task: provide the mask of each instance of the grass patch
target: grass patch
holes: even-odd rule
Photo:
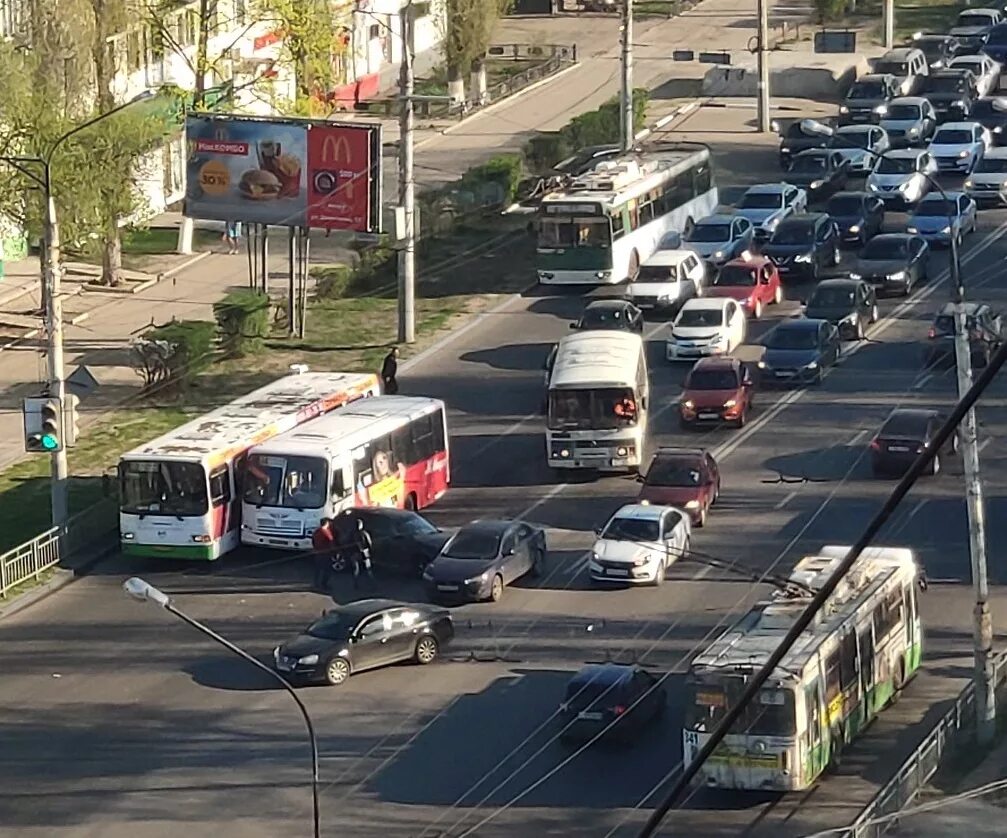
[[[55,574],[57,568],[53,567],[41,572],[38,577],[32,576],[20,584],[8,589],[4,598],[0,598],[0,604],[12,602],[12,601],[51,580]]]
[[[147,228],[145,229],[130,229],[123,234],[122,241],[123,254],[136,256],[151,255],[157,255],[176,252],[178,240],[178,228]],[[213,231],[197,228],[193,232],[193,245],[194,249],[214,243],[219,242],[221,236]]]
[[[943,0],[911,0],[911,2],[895,1],[895,28],[894,39],[896,44],[907,43],[915,32],[932,33],[942,33],[947,31],[957,16],[965,7],[960,4]],[[878,43],[883,43],[882,4],[873,0],[859,5],[855,13],[850,15],[847,22],[865,24],[869,26],[868,34],[869,40]]]
[[[486,64],[487,87],[491,89],[498,84],[509,81],[532,68],[545,63],[545,59],[525,60],[489,60]],[[417,95],[447,95],[448,90],[446,69],[440,64],[432,69],[429,76],[416,81],[415,90]]]
[[[680,0],[637,0],[633,4],[633,12],[635,16],[644,17],[652,16],[669,18],[679,14],[682,8],[683,4]]]

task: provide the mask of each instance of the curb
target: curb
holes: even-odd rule
[[[9,349],[15,348],[22,343],[38,336],[42,331],[41,327],[36,329],[30,330],[19,336],[10,340],[4,344],[0,344],[0,352]]]

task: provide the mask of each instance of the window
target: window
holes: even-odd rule
[[[337,500],[346,497],[349,493],[349,489],[346,485],[342,466],[333,464],[333,469],[330,492],[333,500]]]
[[[710,166],[709,161],[702,161],[692,170],[693,174],[693,189],[694,195],[701,195],[709,191],[712,187],[712,172]]]
[[[873,616],[875,641],[879,643],[903,621],[903,599],[901,590],[897,589],[886,596],[883,602],[876,607]]]
[[[388,613],[368,618],[361,626],[359,630],[359,634],[361,638],[366,639],[375,637],[386,630],[386,621],[389,629],[391,626],[391,617]]]
[[[379,24],[372,24],[369,28],[369,38],[372,40],[379,39],[381,36],[381,30]]]
[[[682,517],[680,514],[674,511],[669,511],[663,516],[662,531],[662,536],[666,538],[671,534],[681,521]]]
[[[840,677],[843,690],[847,690],[856,683],[858,671],[857,660],[857,644],[856,633],[851,630],[842,638],[839,651],[840,663]]]
[[[127,72],[132,73],[137,71],[143,66],[144,52],[143,34],[141,30],[134,30],[127,33],[126,38],[126,64]]]
[[[625,231],[625,227],[621,209],[616,209],[613,213],[611,217],[612,239],[615,240],[621,237]]]
[[[829,703],[840,694],[841,688],[841,672],[840,653],[837,649],[826,660],[825,680],[826,698],[826,702]]]
[[[247,0],[233,0],[234,16],[235,22],[239,24],[243,24],[246,22],[247,12]]]
[[[412,441],[412,436],[409,423],[392,431],[392,448],[399,460],[406,465],[412,465],[418,462]]]
[[[210,474],[209,480],[211,504],[215,507],[221,506],[230,502],[231,498],[230,483],[228,471],[226,466],[222,466]]]
[[[435,452],[434,430],[431,416],[427,415],[416,419],[410,424],[411,442],[411,449],[416,463],[433,456]]]

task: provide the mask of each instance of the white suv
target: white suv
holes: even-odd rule
[[[627,504],[615,512],[603,529],[599,531],[589,562],[589,573],[592,581],[599,582],[660,585],[664,581],[667,568],[688,551],[691,532],[689,514],[675,507],[640,504]]]

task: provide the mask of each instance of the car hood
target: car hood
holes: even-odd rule
[[[936,108],[940,105],[947,105],[948,103],[957,101],[968,98],[963,93],[954,91],[943,91],[939,92],[926,93],[926,98],[930,100],[931,104]]]
[[[832,215],[832,220],[840,229],[855,226],[863,226],[866,221],[864,214],[860,214],[842,215]]]
[[[705,297],[734,299],[740,302],[745,301],[756,295],[757,287],[733,286],[714,286],[705,288],[703,292]]]
[[[976,37],[984,35],[991,27],[987,24],[982,26],[959,26],[953,27],[949,30],[949,34],[956,37]]]
[[[897,187],[903,183],[911,181],[916,172],[908,172],[906,173],[896,173],[886,174],[873,173],[868,177],[868,182],[883,187]]]
[[[867,260],[861,259],[856,264],[855,272],[859,272],[863,275],[891,274],[908,269],[905,260]]]
[[[918,216],[914,215],[909,217],[907,225],[915,227],[920,230],[933,231],[942,229],[952,223],[957,223],[959,219],[953,215],[950,220],[947,216],[940,216],[924,215]]]
[[[731,241],[725,241],[721,242],[685,242],[685,245],[702,257],[706,258],[712,255],[718,251],[724,251],[731,247]]]
[[[788,138],[782,140],[780,144],[780,150],[793,153],[813,148],[822,148],[826,140],[822,138]]]
[[[754,224],[764,224],[782,215],[784,211],[782,208],[770,209],[741,208],[737,210],[736,214],[749,220]]]
[[[324,654],[349,645],[347,641],[329,640],[314,637],[303,633],[283,643],[280,647],[281,654],[288,656],[300,658],[312,654]]]
[[[928,149],[931,155],[935,157],[956,157],[962,152],[976,153],[977,146],[972,144],[940,144],[932,143]]]
[[[769,243],[763,249],[763,253],[771,258],[785,256],[792,256],[811,253],[813,249],[810,244],[796,245],[786,245]]]
[[[633,281],[626,286],[626,291],[629,296],[639,295],[642,296],[649,296],[665,294],[669,294],[677,291],[678,284],[676,280],[662,281]]]
[[[807,187],[812,183],[818,181],[827,181],[830,175],[826,172],[816,172],[812,173],[787,171],[787,182],[795,186],[802,187]]]
[[[922,119],[894,119],[882,118],[879,124],[884,130],[908,131],[913,128],[920,128],[922,124]]]
[[[779,349],[767,348],[764,358],[765,363],[771,368],[780,367],[802,367],[819,360],[820,354],[817,349]]]
[[[991,184],[995,184],[999,185],[1007,181],[1007,173],[987,172],[975,172],[969,177],[974,183]]]
[[[877,98],[865,99],[860,98],[852,100],[845,100],[842,105],[850,111],[860,111],[871,110],[880,105],[885,104],[887,100],[882,96]]]
[[[679,338],[687,340],[702,339],[710,339],[724,332],[724,326],[683,326],[681,327],[673,325],[671,331],[671,338]]]
[[[805,316],[812,319],[819,319],[826,320],[833,323],[837,323],[847,317],[855,311],[854,306],[808,306],[805,311]]]
[[[600,560],[631,563],[636,560],[648,558],[660,552],[660,545],[656,542],[647,545],[636,542],[616,540],[598,539],[593,546],[593,552]]]
[[[494,560],[457,559],[438,555],[427,567],[427,571],[433,578],[435,582],[458,583],[477,577],[494,567]]]
[[[681,396],[682,401],[688,400],[694,403],[697,409],[716,407],[717,408],[723,407],[726,401],[739,398],[739,389],[710,390],[685,390]],[[687,492],[692,494],[682,495],[688,499],[697,497],[698,488],[694,487],[653,487],[655,491],[666,492]],[[678,501],[664,501],[674,503]]]
[[[843,159],[853,161],[859,161],[873,153],[871,149],[861,148],[836,148],[835,152],[839,154]]]

